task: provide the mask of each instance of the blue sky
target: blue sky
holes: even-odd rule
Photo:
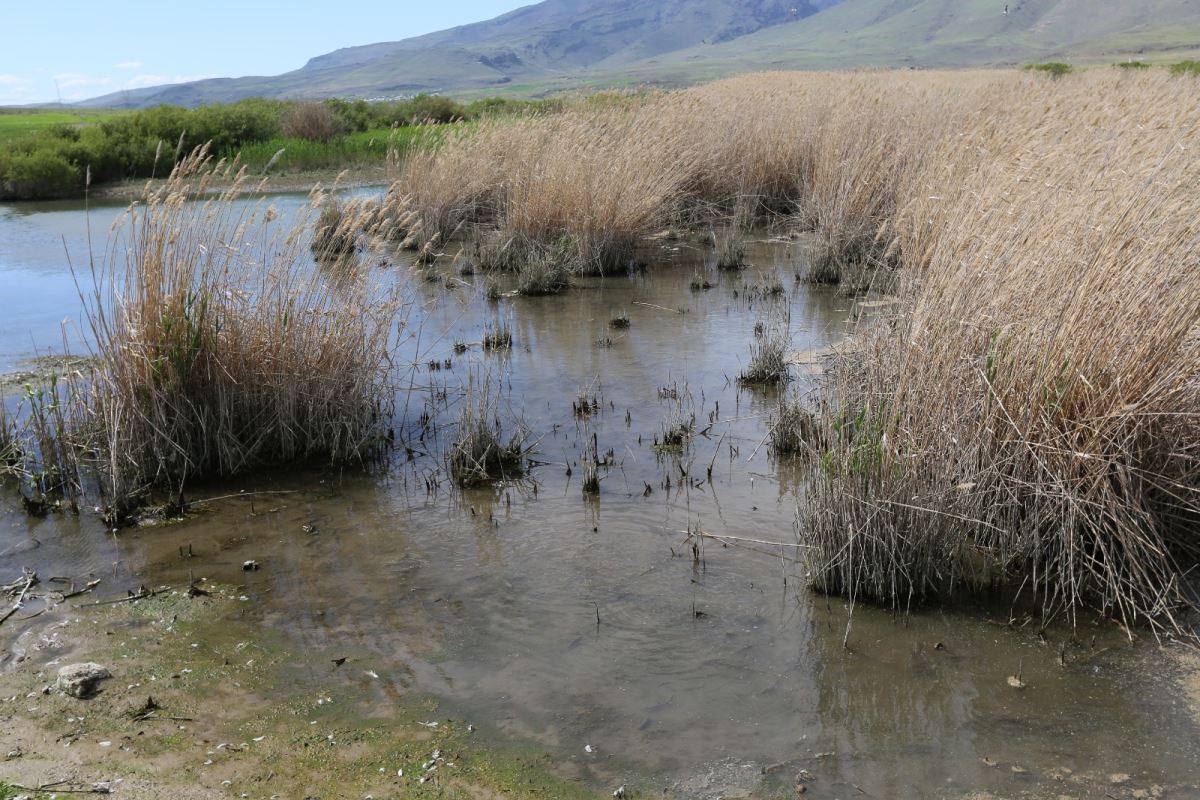
[[[198,4],[140,0],[101,2],[95,0],[5,0],[2,16],[5,40],[0,50],[0,105],[52,102],[60,95],[67,103],[123,89],[208,77],[276,74],[300,67],[309,58],[341,47],[400,39],[488,18],[537,0],[360,0],[353,2],[276,2],[272,0],[210,0]]]

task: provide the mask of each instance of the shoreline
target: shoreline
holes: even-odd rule
[[[307,193],[319,184],[336,187],[340,190],[385,187],[391,182],[386,165],[375,168],[351,168],[340,170],[326,169],[266,176],[267,182],[264,188],[267,193],[278,194]],[[148,179],[129,179],[121,182],[104,184],[92,188],[89,194],[91,199],[110,201],[119,200],[133,201],[140,198],[148,185],[160,186],[166,180],[162,178]],[[232,185],[232,180],[214,179],[206,189],[206,194],[214,195]],[[247,175],[248,185],[256,186],[262,176]],[[43,201],[35,200],[20,202],[38,204],[44,202],[63,202],[61,198],[56,200]]]

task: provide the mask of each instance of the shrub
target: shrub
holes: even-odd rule
[[[1024,65],[1023,70],[1045,73],[1053,77],[1061,77],[1074,72],[1074,67],[1069,64],[1062,62],[1045,62],[1043,63],[1035,63]]]
[[[1200,76],[1200,61],[1194,60],[1185,60],[1171,65],[1170,69],[1171,75]]]
[[[38,199],[70,196],[81,193],[84,188],[84,177],[80,168],[70,162],[63,154],[46,149],[27,153],[0,153],[0,199]]]
[[[327,143],[341,133],[342,129],[336,116],[327,104],[312,102],[294,104],[284,114],[281,124],[281,133],[285,136],[313,142]]]

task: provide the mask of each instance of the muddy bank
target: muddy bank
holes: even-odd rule
[[[0,783],[51,791],[107,790],[128,798],[320,797],[594,797],[602,787],[595,780],[553,774],[553,762],[533,748],[500,748],[470,721],[449,716],[434,698],[397,690],[378,660],[318,650],[297,653],[270,631],[245,621],[246,598],[239,588],[200,584],[201,597],[180,588],[133,602],[63,602],[30,619],[23,615],[8,625],[21,631],[0,654],[0,711],[5,723],[0,738]],[[71,698],[54,686],[61,665],[96,660],[113,673],[94,698]],[[327,673],[320,686],[300,695],[289,691],[293,672],[307,662]]]
[[[6,621],[6,646],[0,653],[0,785],[73,793],[100,791],[127,798],[341,798],[436,797],[595,798],[618,791],[629,797],[728,798],[842,797],[858,783],[835,779],[847,770],[874,771],[871,752],[823,752],[803,761],[768,764],[735,757],[714,760],[671,784],[644,777],[629,781],[626,763],[598,741],[573,757],[552,754],[492,720],[465,716],[457,706],[411,688],[412,670],[420,667],[387,660],[365,649],[296,648],[294,641],[258,621],[253,587],[197,582],[194,588],[131,589],[147,597],[129,602],[97,586],[67,600],[38,582],[23,613]],[[887,796],[999,800],[1003,798],[1189,798],[1200,790],[1196,785],[1163,784],[1146,775],[1121,771],[1122,753],[1111,753],[1112,770],[1077,771],[1063,763],[1045,767],[1032,752],[1029,760],[1009,761],[983,757],[981,765],[1009,785],[1003,792],[950,787]],[[54,685],[60,666],[82,661],[103,663],[113,675],[93,698],[75,700]],[[1195,709],[1200,697],[1200,660],[1187,653],[1174,673]],[[860,787],[853,796],[882,796]]]

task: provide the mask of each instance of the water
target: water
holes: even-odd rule
[[[420,339],[405,344],[413,362],[452,360],[450,369],[419,368],[406,417],[414,459],[374,478],[321,471],[251,475],[230,485],[193,487],[192,498],[261,491],[220,501],[180,524],[107,536],[94,518],[25,518],[10,494],[0,501],[0,578],[27,566],[48,574],[104,574],[114,586],[186,582],[190,574],[247,586],[249,614],[262,625],[289,632],[298,651],[343,651],[380,674],[380,700],[410,689],[432,693],[496,739],[532,740],[600,785],[627,782],[650,791],[672,786],[677,796],[712,797],[790,788],[801,773],[821,797],[957,797],[976,790],[1007,796],[1118,796],[1160,785],[1177,797],[1195,796],[1200,776],[1195,721],[1161,652],[1151,645],[1130,646],[1112,626],[1084,624],[1080,631],[1005,626],[1008,609],[925,609],[904,618],[808,593],[795,547],[794,519],[804,466],[771,460],[763,443],[778,393],[739,389],[736,380],[759,322],[790,314],[794,349],[821,351],[844,337],[856,303],[793,278],[801,251],[792,243],[759,241],[749,248],[751,267],[743,274],[710,273],[715,289],[694,293],[688,284],[705,266],[706,252],[686,242],[658,242],[643,255],[654,266],[630,278],[588,279],[562,297],[486,301],[480,276],[461,276],[448,259],[416,285]],[[77,208],[55,206],[0,211],[5,293],[0,300],[0,363],[15,363],[77,311],[78,301],[50,242],[56,235],[78,242],[82,217]],[[458,493],[435,471],[470,376],[489,375],[503,390],[501,417],[510,429],[523,417],[542,462],[523,483]],[[697,434],[682,454],[657,452],[652,440],[680,412],[697,418]],[[594,434],[600,452],[614,451],[597,499],[581,492],[582,458]],[[478,346],[486,324],[508,320],[515,340],[511,354],[486,354]],[[779,300],[747,300],[747,287],[778,271],[788,292]],[[295,692],[323,685],[327,664],[300,665]],[[580,393],[600,399],[601,413],[579,420],[571,406]],[[422,441],[412,423],[424,409],[434,418]],[[688,540],[696,526],[714,535],[755,541]],[[812,378],[799,369],[790,391],[810,391]],[[12,279],[37,296],[34,303],[9,290]],[[632,320],[626,331],[608,324],[622,312]],[[258,573],[240,571],[247,558],[263,565]],[[1019,674],[1026,689],[1013,689],[1007,678]],[[180,561],[179,549],[190,546],[196,558]],[[1112,774],[1132,776],[1117,788]]]

